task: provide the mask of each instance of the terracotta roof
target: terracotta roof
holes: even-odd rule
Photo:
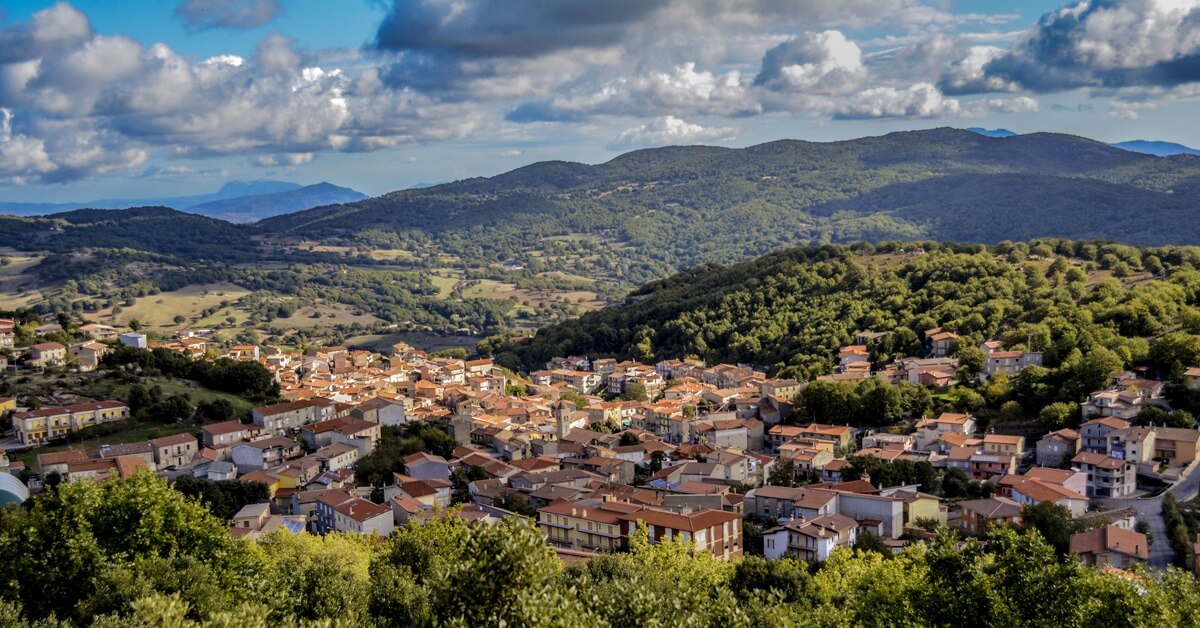
[[[195,444],[197,440],[193,434],[187,432],[154,439],[149,442],[156,448],[166,447],[174,445]]]
[[[971,500],[960,502],[960,506],[963,510],[973,512],[986,519],[1001,519],[1019,516],[1022,510],[1021,506],[1014,501],[1001,497],[992,497],[994,498]]]
[[[1147,560],[1149,556],[1148,551],[1149,542],[1144,534],[1114,526],[1104,527],[1075,534],[1070,537],[1069,551],[1073,554],[1097,554],[1109,552],[1119,553],[1135,557],[1141,560]]]
[[[1101,468],[1114,470],[1123,468],[1128,462],[1103,454],[1091,452],[1081,452],[1072,459],[1072,463],[1078,463],[1087,464]]]
[[[63,464],[83,461],[89,458],[87,453],[81,450],[66,450],[66,451],[38,454],[36,463],[40,466]]]

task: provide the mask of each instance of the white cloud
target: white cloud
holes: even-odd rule
[[[767,51],[762,62],[762,68],[754,82],[772,89],[806,93],[829,94],[846,93],[861,85],[867,77],[867,70],[863,64],[861,51],[855,43],[849,40],[840,31],[827,31],[818,33],[809,32],[780,44]]]
[[[514,157],[518,157],[524,154],[523,150],[515,149],[507,149],[509,150],[504,150],[498,153],[498,156],[503,157],[509,158]]]
[[[673,116],[663,116],[655,119],[645,124],[625,130],[607,146],[611,150],[626,150],[634,148],[667,145],[681,145],[733,140],[739,131],[736,127],[706,127],[696,124],[689,123]]]

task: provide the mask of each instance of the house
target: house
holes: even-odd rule
[[[182,433],[171,436],[163,437],[151,440],[150,443],[154,451],[154,458],[158,471],[174,466],[183,466],[190,462],[196,455],[198,451],[198,442],[195,436],[189,433]]]
[[[44,408],[13,414],[12,423],[18,439],[23,445],[32,445],[47,440],[63,436],[69,433],[102,424],[129,418],[129,407],[120,401],[102,401],[77,404],[69,406]]]
[[[359,497],[352,496],[342,491],[328,490],[321,493],[316,497],[315,526],[318,532],[350,532],[367,535],[376,534],[380,537],[390,536],[394,529],[394,517],[391,507],[374,503]]]
[[[1085,451],[1076,455],[1072,460],[1073,467],[1088,474],[1087,493],[1089,497],[1129,497],[1136,489],[1136,466],[1130,462],[1099,453]]]
[[[1081,402],[1082,416],[1086,419],[1097,417],[1113,417],[1119,419],[1130,420],[1137,416],[1144,409],[1149,406],[1148,399],[1134,389],[1115,389],[1090,393],[1086,401]]]
[[[359,404],[351,413],[365,420],[371,421],[388,426],[399,426],[407,422],[405,405],[400,403],[380,397],[376,397]],[[375,416],[370,417],[371,413]]]
[[[1189,367],[1184,374],[1184,381],[1187,389],[1193,391],[1200,391],[1200,367]]]
[[[1150,463],[1155,452],[1155,432],[1149,427],[1136,426],[1121,430],[1117,430],[1110,433],[1106,450],[1108,455],[1137,464],[1143,464]]]
[[[335,443],[318,450],[312,454],[312,458],[320,462],[322,471],[335,471],[353,466],[359,458],[359,450],[351,445],[340,443]]]
[[[119,337],[119,343],[125,346],[129,346],[140,349],[146,349],[148,346],[147,338],[146,334],[134,332],[130,332],[126,333],[122,333]]]
[[[975,480],[988,480],[1000,476],[1015,474],[1017,469],[1017,458],[1010,454],[973,453],[968,459],[969,467],[968,475]]]
[[[1064,460],[1070,460],[1079,452],[1081,445],[1081,437],[1077,431],[1065,428],[1048,434],[1040,439],[1036,446],[1036,461],[1039,466],[1054,467],[1060,466]]]
[[[1200,431],[1195,429],[1181,428],[1155,427],[1153,431],[1154,435],[1154,458],[1162,460],[1169,466],[1180,467],[1188,465],[1196,460],[1198,445],[1200,445]]]
[[[38,454],[36,460],[38,474],[44,481],[49,474],[57,474],[61,477],[66,477],[69,463],[86,461],[90,458],[86,452],[72,449],[66,451]]]
[[[73,344],[69,349],[70,355],[75,359],[78,370],[82,372],[88,372],[93,371],[99,366],[101,358],[110,351],[109,346],[95,341]]]
[[[948,515],[947,508],[937,496],[922,493],[915,487],[891,487],[879,492],[882,496],[899,498],[903,503],[903,521],[905,527],[915,527],[917,521],[935,521],[942,525],[947,523]]]
[[[538,510],[538,524],[551,545],[569,549],[614,552],[624,548],[627,542],[625,523],[619,516],[640,511],[642,506],[624,502],[585,499],[578,501],[559,500]]]
[[[1002,497],[963,501],[959,503],[961,516],[959,525],[966,531],[973,534],[984,534],[992,525],[1020,525],[1022,508],[1020,504],[1010,499]]]
[[[753,489],[745,494],[744,513],[779,520],[819,516],[836,512],[837,492],[807,488],[792,488],[768,485]]]
[[[249,538],[253,539],[282,529],[294,533],[301,533],[305,531],[306,523],[306,517],[299,516],[271,515],[269,503],[260,503],[246,505],[234,515],[233,522],[229,533],[236,538]]]
[[[926,332],[926,339],[930,347],[930,357],[943,358],[951,354],[954,350],[959,336],[951,331],[944,331],[939,328],[935,328]]]
[[[858,522],[851,518],[836,514],[830,514],[807,519],[794,519],[781,526],[765,531],[763,535],[764,555],[769,559],[788,557],[811,562],[826,561],[835,549],[841,547],[852,548],[857,539]]]
[[[1089,420],[1081,425],[1079,432],[1081,439],[1081,451],[1107,454],[1110,435],[1114,432],[1128,429],[1131,425],[1128,421],[1121,418],[1111,417],[1103,417]]]
[[[293,439],[285,437],[272,437],[232,447],[232,461],[237,466],[240,473],[257,470],[266,470],[281,466],[288,460],[303,456],[303,450],[301,444]]]
[[[30,357],[26,364],[37,367],[49,367],[61,365],[66,361],[67,353],[67,348],[62,344],[55,342],[48,342],[32,345],[30,348]]]
[[[110,340],[118,337],[119,333],[116,328],[101,324],[89,323],[82,325],[78,328],[79,332],[95,340]]]
[[[1074,534],[1069,539],[1069,554],[1080,556],[1086,565],[1093,566],[1107,566],[1126,569],[1136,564],[1145,564],[1149,557],[1149,539],[1143,534],[1111,525]]]
[[[970,437],[974,435],[976,423],[974,418],[970,414],[943,413],[936,418],[925,418],[918,421],[916,425],[916,449],[923,451],[930,451],[930,447],[936,443],[944,435],[950,433]]]
[[[739,513],[710,509],[694,511],[686,514],[646,507],[634,512],[619,514],[617,518],[624,521],[626,535],[633,535],[638,526],[646,526],[650,543],[679,538],[693,545],[696,551],[706,551],[721,560],[732,560],[742,557],[742,518]]]
[[[252,414],[254,424],[270,431],[276,431],[297,429],[304,425],[317,422],[331,417],[332,404],[328,400],[320,399],[309,399],[254,408]]]
[[[0,348],[12,348],[15,344],[15,333],[16,321],[9,319],[0,319]]]
[[[443,480],[448,480],[450,476],[450,465],[443,457],[422,452],[417,452],[404,458],[404,471],[406,475],[419,480],[428,480],[432,479]]]
[[[1087,511],[1089,500],[1087,496],[1087,474],[1082,472],[1040,467],[1036,467],[1022,476],[1009,476],[1000,480],[999,489],[1001,494],[1024,506],[1031,506],[1047,501],[1066,507],[1076,517],[1083,516]]]
[[[230,445],[244,441],[254,440],[262,436],[263,431],[260,427],[250,424],[244,424],[238,421],[228,421],[209,425],[201,427],[202,443],[205,447],[211,447],[219,445]]]
[[[990,454],[1015,456],[1019,460],[1024,454],[1024,450],[1025,440],[1023,436],[995,434],[986,434],[983,438],[983,447],[984,453]]]
[[[1039,352],[1011,351],[992,351],[985,354],[984,374],[989,378],[998,374],[1015,375],[1031,365],[1043,365],[1043,354]]]

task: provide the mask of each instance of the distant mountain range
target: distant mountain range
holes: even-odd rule
[[[1017,135],[1015,132],[1003,128],[991,129],[991,130],[979,127],[971,127],[966,130],[988,137],[1001,138],[1009,137]]]
[[[108,199],[62,203],[22,203],[0,202],[0,213],[24,216],[46,215],[80,209],[121,209],[135,207],[167,207],[233,222],[250,222],[268,217],[330,204],[351,202],[363,199],[367,196],[350,188],[339,187],[325,182],[307,186],[291,182],[267,180],[228,181],[218,191],[207,194],[177,197]]]
[[[1112,146],[1135,152],[1158,156],[1191,155],[1195,155],[1200,156],[1200,150],[1194,149],[1177,143],[1161,141],[1134,140],[1125,142],[1115,143]]]
[[[697,146],[666,147],[629,152],[601,165],[543,161],[489,178],[475,178],[417,190],[403,190],[357,202],[277,216],[257,223],[255,229],[266,234],[353,238],[372,229],[401,232],[420,231],[444,241],[466,241],[472,231],[484,230],[493,249],[517,253],[532,242],[528,234],[549,237],[583,233],[621,244],[620,261],[640,257],[678,269],[708,262],[730,263],[793,243],[930,238],[982,242],[1040,237],[1105,238],[1143,244],[1200,243],[1200,224],[1190,218],[1200,212],[1200,162],[1184,156],[1152,157],[1076,136],[1038,132],[996,138],[969,131],[943,128],[825,143],[785,140],[739,149]]]
[[[1137,140],[1123,142],[1111,143],[1110,146],[1133,152],[1164,157],[1178,155],[1193,155],[1200,156],[1200,151],[1178,143],[1162,141]],[[988,137],[999,138],[1014,137],[1016,133],[1005,128],[989,129],[977,127],[971,127],[965,130]]]
[[[1135,244],[1200,244],[1200,161],[1189,155],[1154,157],[1068,134],[1033,133],[994,138],[970,131],[942,128],[824,143],[784,140],[739,149],[699,146],[680,146],[638,150],[596,165],[560,161],[540,162],[489,178],[475,178],[368,198],[333,186],[317,186],[196,206],[191,210],[242,222],[297,206],[280,200],[299,191],[317,207],[268,217],[244,226],[221,220],[171,220],[172,210],[70,212],[42,219],[0,218],[0,245],[66,252],[84,248],[133,249],[197,259],[253,258],[259,237],[361,243],[365,248],[412,247],[423,255],[449,257],[473,268],[528,263],[553,256],[553,270],[585,278],[608,277],[631,286],[697,265],[733,263],[793,244],[927,239],[987,243],[1038,238],[1108,239]],[[336,203],[342,193],[362,199]]]

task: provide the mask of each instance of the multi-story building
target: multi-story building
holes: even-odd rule
[[[811,562],[826,561],[834,549],[841,547],[853,547],[857,539],[858,522],[851,518],[836,514],[830,514],[808,519],[795,519],[773,529],[765,531],[763,535],[764,554],[767,559],[781,558],[785,556]]]
[[[309,399],[254,408],[252,412],[254,424],[271,431],[297,429],[304,425],[332,418],[332,403],[324,399]]]
[[[1081,436],[1077,431],[1065,428],[1048,434],[1040,439],[1036,446],[1037,465],[1049,467],[1059,467],[1064,460],[1070,460],[1079,452],[1081,444]]]
[[[129,407],[120,401],[102,401],[85,403],[62,407],[43,408],[14,414],[12,422],[19,441],[26,445],[36,444],[42,441],[62,436],[74,431],[85,429],[105,423],[129,418]]]
[[[367,535],[376,534],[381,537],[389,536],[394,530],[394,516],[389,506],[374,503],[365,499],[353,496],[341,491],[328,490],[321,493],[316,497],[315,522],[316,531],[324,533],[333,532],[350,532]]]
[[[1071,460],[1075,468],[1088,474],[1087,492],[1089,497],[1127,497],[1136,490],[1136,467],[1133,463],[1103,454],[1085,451],[1078,454]]]
[[[165,469],[172,466],[181,466],[190,462],[195,456],[198,450],[198,443],[196,437],[188,433],[182,433],[174,435],[155,439],[149,441],[154,451],[154,460],[159,470]]]

